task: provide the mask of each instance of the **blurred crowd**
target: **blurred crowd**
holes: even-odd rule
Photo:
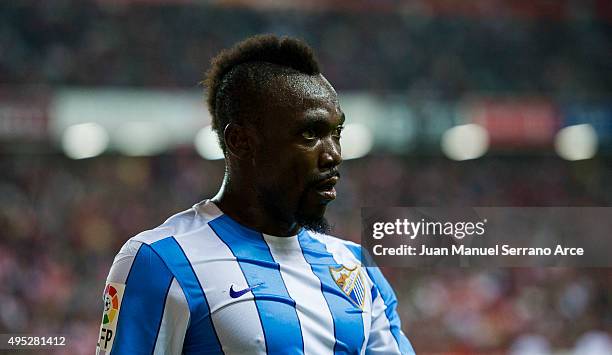
[[[387,11],[319,11],[309,12],[289,7],[254,11],[236,6],[148,4],[144,1],[21,1],[0,2],[0,83],[180,87],[197,87],[211,57],[221,49],[254,33],[275,33],[301,37],[314,47],[322,63],[326,75],[338,90],[403,90],[420,95],[424,93],[452,98],[476,91],[538,93],[573,97],[608,92],[612,82],[612,22],[599,17],[594,2],[572,1],[566,10],[569,19],[562,21],[550,16],[543,18],[526,17],[516,18],[505,12],[504,1],[485,2],[489,16],[442,16],[417,10],[427,0],[404,2],[383,2]]]
[[[141,231],[159,225],[165,218],[215,194],[223,174],[223,161],[205,161],[194,153],[180,151],[153,158],[131,158],[108,156],[77,162],[58,155],[32,156],[0,160],[0,228],[3,232],[0,241],[0,333],[36,332],[66,334],[71,344],[70,353],[89,353],[96,341],[102,308],[102,289],[112,259],[125,240]],[[520,348],[532,354],[535,349],[570,350],[589,339],[587,346],[606,346],[612,352],[612,274],[604,269],[535,268],[513,269],[415,269],[385,268],[384,272],[396,289],[404,330],[420,353],[454,351],[458,353],[491,352]],[[358,242],[360,237],[360,206],[430,206],[434,205],[479,206],[602,206],[612,204],[612,191],[608,183],[612,173],[609,161],[594,160],[587,163],[568,163],[556,158],[491,158],[459,163],[431,157],[397,157],[386,155],[348,161],[343,164],[338,200],[331,205],[328,216],[336,235]]]

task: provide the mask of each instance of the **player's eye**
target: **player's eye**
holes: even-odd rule
[[[341,138],[341,134],[344,129],[344,126],[338,126],[334,131],[332,135],[336,138]]]
[[[314,129],[307,129],[302,132],[302,135],[305,139],[310,140],[315,139],[316,137],[316,133]]]

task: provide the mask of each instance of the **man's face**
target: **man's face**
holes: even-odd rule
[[[339,106],[336,92],[322,75],[310,76],[301,74],[278,77],[267,104],[268,109],[262,118],[259,127],[256,152],[254,156],[255,188],[260,202],[277,218],[288,223],[297,223],[308,229],[324,232],[328,229],[324,216],[327,204],[337,197],[334,187],[339,178],[337,167],[341,162],[340,134],[344,120],[344,115]]]

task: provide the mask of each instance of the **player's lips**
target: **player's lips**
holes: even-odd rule
[[[325,179],[317,183],[314,187],[316,191],[319,195],[325,199],[330,201],[336,199],[336,191],[334,187],[339,180],[339,176],[336,175]]]

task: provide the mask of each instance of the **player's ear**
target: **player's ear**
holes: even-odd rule
[[[247,126],[234,123],[230,123],[225,127],[224,134],[225,143],[227,151],[232,155],[240,159],[248,159],[252,154],[254,146],[254,141]]]

